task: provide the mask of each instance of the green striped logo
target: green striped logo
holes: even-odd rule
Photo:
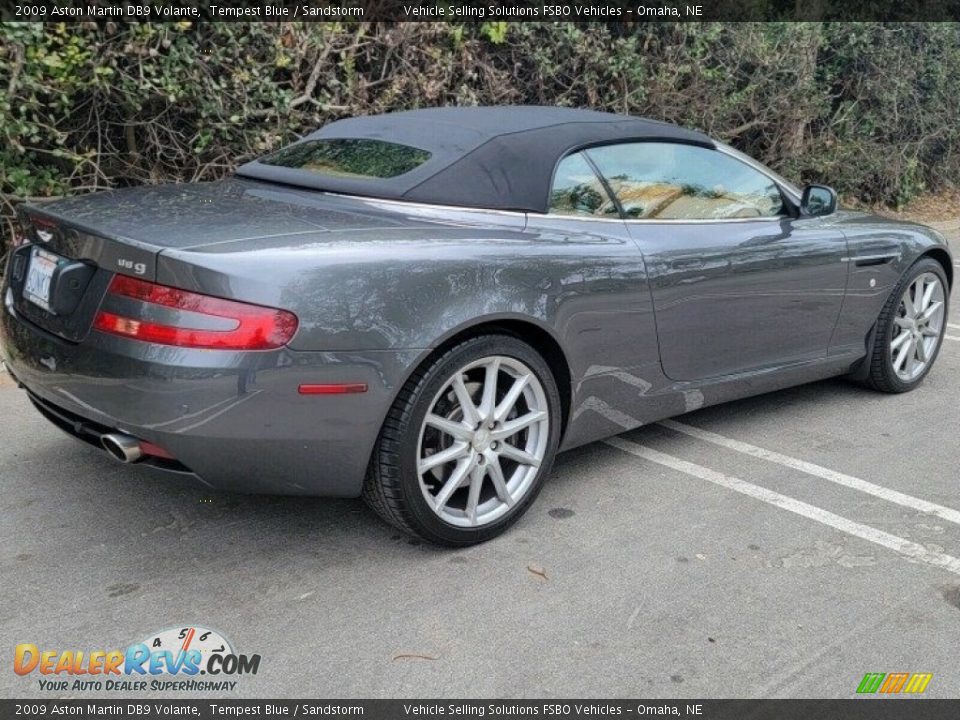
[[[880,686],[885,676],[885,673],[866,673],[856,691],[858,693],[876,693]]]
[[[897,694],[901,693],[916,694],[924,693],[933,676],[931,673],[912,673],[898,672],[896,673],[866,673],[857,688],[856,693],[861,694]]]

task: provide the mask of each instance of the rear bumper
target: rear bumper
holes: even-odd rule
[[[325,353],[298,352],[287,349],[263,352],[190,350],[135,341],[92,332],[79,344],[61,340],[20,317],[6,301],[0,320],[3,360],[39,410],[60,428],[95,445],[103,432],[122,432],[157,445],[171,453],[177,461],[146,460],[157,469],[179,474],[192,474],[209,487],[240,492],[352,497],[359,495],[367,465],[381,425],[399,386],[422,351],[377,351]],[[343,395],[299,395],[298,386],[305,383],[366,383],[368,392]]]

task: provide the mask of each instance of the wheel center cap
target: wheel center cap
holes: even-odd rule
[[[489,430],[486,428],[481,428],[475,432],[472,442],[473,448],[478,452],[485,452],[489,447],[491,439]]]

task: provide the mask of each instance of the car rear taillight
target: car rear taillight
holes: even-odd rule
[[[114,275],[107,294],[141,301],[144,312],[137,317],[100,310],[95,319],[93,328],[103,332],[153,343],[194,348],[241,350],[264,350],[277,348],[289,343],[299,325],[296,316],[287,311],[208,296],[121,275]],[[175,313],[171,315],[175,320],[162,323],[147,319],[150,304],[183,312],[179,316]],[[213,317],[215,325],[222,326],[217,329],[209,329]]]

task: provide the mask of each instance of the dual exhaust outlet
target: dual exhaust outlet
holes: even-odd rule
[[[120,462],[125,463],[136,463],[144,457],[144,453],[139,440],[131,436],[117,433],[106,434],[101,436],[100,441],[103,448],[114,458]]]

